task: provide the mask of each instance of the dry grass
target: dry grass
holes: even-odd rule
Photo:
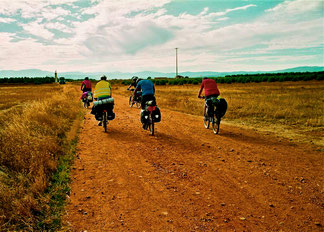
[[[279,135],[304,141],[311,141],[319,145],[323,145],[324,113],[324,94],[324,85],[323,81],[302,81],[298,82],[277,82],[269,83],[229,84],[219,84],[219,88],[221,92],[221,96],[227,100],[229,108],[224,118],[224,122],[247,126],[263,130],[276,132]],[[156,86],[156,93],[157,101],[163,112],[163,108],[169,109],[196,115],[202,115],[203,109],[203,101],[197,98],[200,85],[184,85],[182,86]],[[129,94],[124,86],[116,87],[115,92],[123,94],[126,98]]]
[[[63,153],[62,143],[64,138],[70,127],[72,122],[80,111],[79,96],[74,87],[70,86],[60,86],[53,84],[48,85],[34,86],[0,86],[1,90],[0,104],[2,109],[0,113],[0,213],[0,230],[31,230],[35,230],[36,216],[46,209],[44,202],[48,200],[42,197],[45,190],[54,171],[56,170],[58,157]]]

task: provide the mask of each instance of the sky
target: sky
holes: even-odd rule
[[[61,72],[101,72],[131,72],[148,71],[175,72],[176,48],[178,48],[178,58],[179,72],[213,71],[217,72],[236,71],[268,71],[303,66],[324,66],[324,0],[0,0],[0,70],[40,69],[48,71],[57,70]]]

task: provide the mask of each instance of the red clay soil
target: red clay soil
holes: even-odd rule
[[[168,110],[162,109],[162,121],[156,125],[156,136],[150,136],[148,131],[142,130],[139,118],[140,110],[128,106],[127,98],[115,95],[115,109],[116,117],[108,126],[108,132],[104,133],[103,128],[98,126],[90,110],[86,114],[77,149],[77,157],[72,168],[72,189],[65,219],[72,231],[235,231],[323,231],[324,220],[323,173],[323,154],[318,149],[307,145],[299,144],[268,134],[260,134],[252,130],[246,130],[222,124],[219,136],[214,134],[211,129],[204,129],[202,118]]]

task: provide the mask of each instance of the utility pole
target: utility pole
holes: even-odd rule
[[[176,52],[176,74],[175,78],[178,78],[178,48],[175,48]]]

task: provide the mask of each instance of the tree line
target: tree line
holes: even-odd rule
[[[297,81],[324,80],[324,72],[292,72],[290,73],[278,73],[256,74],[250,74],[232,75],[228,75],[224,77],[209,77],[210,79],[214,79],[218,83],[229,83],[227,84],[236,83],[248,83],[255,82],[253,83],[266,82],[274,82],[293,81]],[[198,84],[202,82],[203,77],[195,78],[188,78],[176,79],[172,78],[156,79],[152,79],[149,77],[155,85],[173,85],[194,84]],[[131,80],[125,80],[121,83],[128,86],[131,82]]]
[[[297,81],[324,80],[324,71],[320,72],[301,72],[279,73],[253,74],[228,75],[224,77],[208,77],[215,80],[218,83],[229,83],[227,84],[236,83],[248,83],[255,82],[253,83],[266,82],[274,82],[293,81]],[[0,78],[0,84],[4,83],[21,84],[36,84],[55,83],[55,77],[9,77],[11,78],[6,77],[4,78]],[[201,77],[191,78],[187,78],[189,77],[179,79],[171,78],[166,78],[152,79],[150,76],[146,79],[151,79],[155,85],[177,85],[192,84],[196,85],[200,84],[203,78]],[[125,85],[129,85],[132,81],[130,79],[126,80],[120,80],[114,79],[110,82],[117,83],[121,83]],[[84,79],[77,79],[79,80],[71,79],[65,79],[66,82],[75,81],[81,81]],[[96,81],[95,79],[91,79],[91,81]]]
[[[40,84],[51,83],[55,82],[55,78],[53,77],[17,77],[9,77],[11,78],[4,77],[6,78],[0,78],[0,84],[4,83],[8,83],[8,84],[12,83],[13,84]]]

